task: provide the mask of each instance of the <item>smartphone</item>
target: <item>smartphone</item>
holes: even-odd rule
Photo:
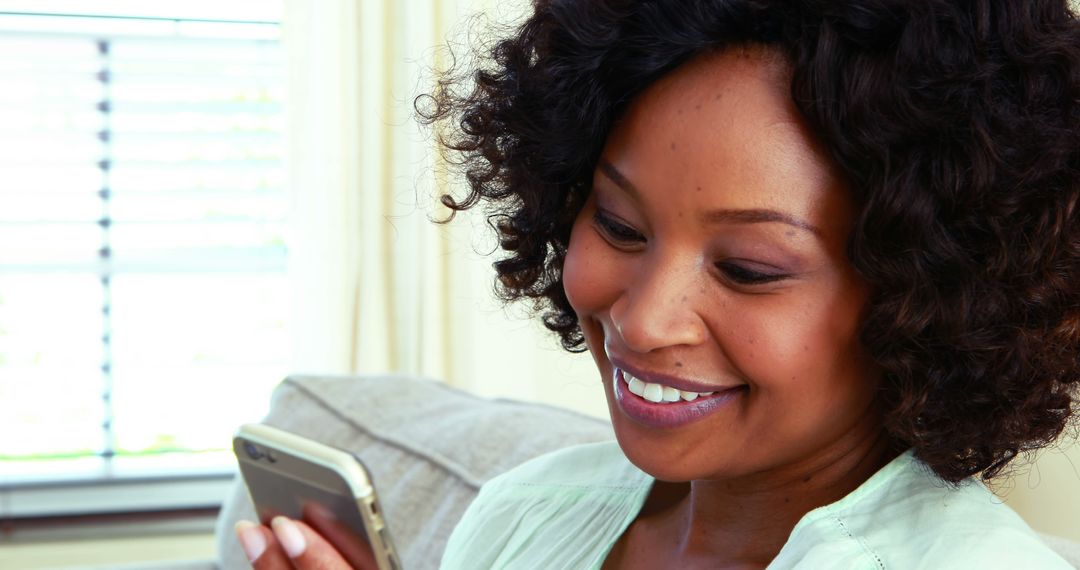
[[[353,454],[280,429],[261,424],[244,424],[237,431],[233,439],[234,452],[260,521],[267,525],[278,514],[306,522],[327,539],[356,567],[383,570],[400,570],[401,566],[379,506],[370,475],[361,461]]]

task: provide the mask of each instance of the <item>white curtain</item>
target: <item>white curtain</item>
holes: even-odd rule
[[[431,88],[434,69],[444,67],[447,41],[483,29],[469,24],[469,16],[482,12],[498,23],[517,19],[527,2],[416,0],[286,0],[283,22],[287,57],[290,136],[288,156],[292,198],[291,273],[293,280],[294,371],[348,374],[392,371],[430,376],[477,393],[541,401],[606,416],[600,384],[588,355],[566,355],[535,320],[492,300],[493,260],[494,242],[479,213],[465,215],[448,225],[432,224],[431,219],[445,215],[435,198],[459,182],[445,174],[430,134],[413,119],[413,99]]]

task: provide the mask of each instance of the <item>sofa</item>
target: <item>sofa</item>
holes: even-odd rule
[[[538,404],[480,398],[430,380],[405,376],[365,377],[296,376],[288,378],[276,389],[266,423],[356,453],[372,473],[385,516],[406,570],[435,569],[450,533],[484,481],[536,455],[574,444],[614,438],[608,423],[570,411]],[[218,567],[226,570],[250,568],[232,532],[238,518],[256,518],[245,488],[239,481],[223,506],[217,523]],[[1043,539],[1076,567],[1080,569],[1080,543],[1045,535]]]

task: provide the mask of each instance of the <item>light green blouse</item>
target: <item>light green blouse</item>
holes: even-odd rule
[[[1041,542],[1023,520],[974,478],[955,488],[949,487],[908,451],[892,461],[842,500],[807,512],[794,528],[787,542],[767,569],[1000,569],[1071,569],[1070,565]],[[613,545],[640,511],[654,480],[631,464],[614,441],[574,446],[532,460],[486,483],[450,537],[440,568],[447,569],[599,569]]]

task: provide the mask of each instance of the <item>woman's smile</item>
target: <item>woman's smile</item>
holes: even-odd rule
[[[615,368],[614,377],[610,383],[615,401],[623,413],[639,423],[656,428],[675,428],[698,420],[710,414],[721,411],[745,391],[746,385],[737,385],[706,391],[692,391],[676,388],[668,384],[646,381],[620,368]]]

